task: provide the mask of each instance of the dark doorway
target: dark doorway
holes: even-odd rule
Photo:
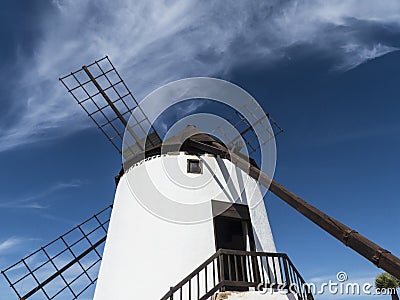
[[[255,251],[255,245],[254,238],[248,205],[233,203],[229,203],[213,200],[212,205],[214,216],[214,223],[215,241],[216,249],[225,249],[237,251]],[[257,275],[258,271],[256,264],[252,261],[250,265],[249,257],[237,253],[235,254],[223,254],[222,261],[218,261],[218,264],[222,263],[223,271],[221,275],[226,283],[224,291],[245,291],[249,289],[242,286],[249,283],[248,267],[251,265],[253,270],[250,273]]]
[[[217,201],[213,200],[212,205],[214,217],[214,226],[216,250],[221,249],[241,250],[244,251],[248,250],[251,251],[255,251],[255,245],[254,238],[250,216],[249,209],[247,205]]]
[[[216,242],[216,246],[217,250],[222,248],[223,249],[241,250],[246,251],[246,234],[244,230],[244,225],[241,219],[228,218],[224,217],[216,217],[214,221]]]
[[[249,232],[249,225],[250,221],[243,220],[239,218],[235,218],[219,216],[214,218],[214,224],[216,244],[217,249],[239,250],[244,251],[248,250],[247,245],[247,239],[251,240]],[[233,282],[247,282],[247,269],[246,260],[240,258],[240,256],[231,254],[226,254],[222,256],[223,270],[223,280],[232,282],[232,285],[226,285],[224,291],[248,291],[247,287],[239,286]]]

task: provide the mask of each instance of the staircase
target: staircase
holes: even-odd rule
[[[286,254],[220,249],[190,274],[175,286],[170,289],[160,300],[207,300],[217,292],[232,291],[242,291],[257,290],[261,291],[267,288],[285,291],[296,295],[297,299],[306,300],[314,300],[305,282]]]

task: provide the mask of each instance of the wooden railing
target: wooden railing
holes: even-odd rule
[[[272,289],[295,294],[302,300],[312,300],[313,298],[304,280],[286,254],[278,253],[255,252],[220,249],[185,278],[164,295],[160,300],[207,300],[218,291],[242,291],[255,290],[261,293],[267,293]]]

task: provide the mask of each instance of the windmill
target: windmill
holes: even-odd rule
[[[246,189],[238,198],[246,201],[232,203],[224,196],[207,201],[211,214],[209,221],[186,225],[169,222],[152,214],[134,198],[136,192],[141,193],[149,198],[160,196],[154,188],[140,184],[145,172],[158,176],[163,160],[171,162],[172,169],[189,174],[190,179],[210,175],[214,183],[213,189],[218,189],[217,183],[224,182],[224,170],[234,170],[230,187],[237,188],[243,178],[252,184],[255,180],[320,227],[379,267],[400,279],[400,260],[390,253],[343,224],[320,211],[275,181],[258,166],[252,156],[262,142],[254,142],[254,127],[261,126],[264,130],[266,142],[282,130],[263,110],[255,112],[259,117],[250,122],[239,112],[235,112],[228,120],[239,134],[230,138],[226,144],[190,125],[170,138],[163,141],[145,110],[137,102],[107,56],[60,79],[69,92],[124,158],[124,167],[116,177],[117,189],[113,205],[106,208],[45,246],[1,272],[19,299],[80,299],[92,291],[97,280],[94,300],[117,299],[208,299],[226,291],[237,291],[248,293],[257,288],[289,290],[297,299],[313,299],[304,280],[287,255],[276,252],[259,186],[253,183],[251,190]],[[250,202],[260,200],[263,206],[250,207]],[[276,130],[272,132],[266,124],[269,118]],[[174,190],[178,199],[185,191]],[[201,190],[203,195],[209,193],[207,189]],[[242,149],[247,149],[248,156],[243,154]],[[133,192],[129,180],[134,181]]]

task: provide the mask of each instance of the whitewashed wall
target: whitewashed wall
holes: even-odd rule
[[[259,203],[250,209],[250,213],[257,251],[275,252],[275,246],[260,190],[256,182],[246,174],[234,166],[230,161],[206,155],[200,156],[204,164],[202,174],[187,174],[186,169],[187,159],[196,159],[197,157],[181,153],[179,154],[159,156],[140,163],[130,169],[121,179],[115,195],[114,205],[94,299],[98,300],[123,299],[160,299],[171,287],[175,285],[216,252],[212,217],[211,200],[231,202],[239,194],[238,203]],[[143,197],[161,203],[169,198],[182,203],[204,203],[207,208],[210,220],[193,224],[181,224],[167,221],[149,212],[135,198],[134,194],[138,197]],[[146,181],[146,173],[150,175],[157,189]],[[232,182],[226,184],[226,170],[231,174]],[[183,186],[188,180],[194,184],[192,189]],[[247,187],[244,193],[238,192],[244,183]]]

